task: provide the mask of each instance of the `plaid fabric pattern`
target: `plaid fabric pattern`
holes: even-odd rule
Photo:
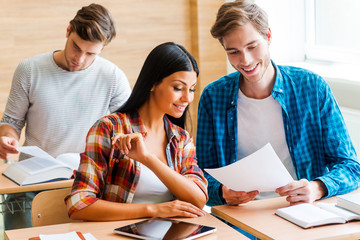
[[[116,202],[127,203],[131,203],[134,195],[141,171],[141,163],[138,162],[120,153],[119,149],[111,144],[111,138],[120,133],[128,133],[139,132],[146,138],[146,130],[138,112],[124,114],[115,113],[102,118],[96,122],[88,132],[85,152],[81,154],[81,160],[78,170],[74,172],[75,178],[71,193],[65,198],[69,214],[81,209],[91,204],[100,199]],[[169,141],[166,150],[168,164],[172,169],[195,182],[207,197],[207,181],[197,163],[195,153],[195,147],[192,139],[188,132],[170,122],[168,118],[164,117],[165,129]]]
[[[327,197],[340,194],[344,194],[358,188],[360,184],[360,166],[343,118],[336,101],[327,83],[319,76],[307,70],[288,66],[278,66],[271,62],[276,69],[276,77],[272,95],[280,104],[282,108],[284,129],[289,150],[298,178],[304,178],[310,180],[320,179],[326,185],[328,192]],[[225,166],[236,161],[237,151],[237,101],[239,85],[240,73],[234,72],[210,84],[204,89],[199,103],[198,114],[196,149],[198,159],[198,163],[201,168],[216,168]],[[208,188],[209,197],[208,206],[226,204],[220,193],[220,183],[205,172],[206,177],[209,183]]]

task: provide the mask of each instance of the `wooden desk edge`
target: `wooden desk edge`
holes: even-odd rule
[[[72,187],[73,182],[74,180],[73,179],[65,180],[53,181],[42,183],[23,186],[21,186],[14,182],[13,181],[2,174],[5,170],[10,164],[1,164],[0,167],[0,176],[1,180],[0,191],[0,195],[16,193],[25,192],[38,191],[54,189],[65,188]]]
[[[218,210],[215,205],[215,207],[211,207],[211,213],[215,216],[219,217],[221,219],[230,223],[251,234],[260,239],[265,240],[273,240],[273,238],[268,237],[270,236],[264,235],[264,234],[249,226],[240,222],[226,214]]]
[[[8,189],[9,188],[1,189],[0,187],[0,195],[7,194],[17,193],[24,192],[38,191],[54,189],[67,188],[68,188],[72,187],[73,181],[73,179],[68,179],[70,180],[65,180],[55,181],[43,183],[28,185],[22,186],[16,185],[18,186]]]
[[[118,235],[113,233],[113,228],[118,227],[141,221],[143,219],[130,219],[128,220],[115,221],[105,222],[75,222],[52,225],[42,226],[31,228],[16,229],[10,230],[6,230],[4,234],[6,240],[12,239],[16,239],[27,240],[31,237],[39,236],[39,234],[43,234],[64,233],[74,231],[79,231],[83,233],[89,232],[93,234],[97,239],[127,239],[129,238],[124,236]],[[210,214],[206,214],[208,215],[202,217],[196,218],[173,218],[181,221],[190,222],[216,227],[217,231],[212,234],[201,237],[201,239],[248,239],[246,237],[220,220]],[[103,238],[99,237],[99,235],[103,235]],[[56,231],[52,230],[56,229]]]

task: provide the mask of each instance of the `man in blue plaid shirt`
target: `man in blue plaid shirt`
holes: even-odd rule
[[[266,13],[254,3],[245,1],[236,1],[223,4],[219,10],[216,21],[211,30],[213,37],[219,40],[226,52],[230,62],[237,71],[227,75],[210,84],[204,89],[199,103],[196,148],[198,163],[201,168],[216,168],[228,165],[252,153],[270,142],[279,157],[295,181],[279,188],[273,193],[267,193],[234,191],[221,184],[207,173],[209,198],[208,205],[231,204],[235,205],[248,202],[254,199],[272,196],[287,196],[287,201],[292,205],[307,202],[312,202],[318,199],[347,193],[358,188],[360,183],[360,166],[343,118],[336,101],[327,83],[319,76],[307,70],[288,66],[278,66],[270,58],[269,47],[272,36],[269,26]]]

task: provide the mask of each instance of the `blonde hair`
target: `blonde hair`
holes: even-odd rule
[[[266,39],[268,34],[268,18],[266,12],[254,3],[248,0],[236,0],[236,1],[224,3],[219,9],[218,11],[216,20],[210,31],[213,37],[217,39],[222,43],[222,38],[230,32],[236,28],[243,26],[248,22],[252,23],[256,30]]]

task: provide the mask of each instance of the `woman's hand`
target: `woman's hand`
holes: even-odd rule
[[[155,217],[155,216],[160,217],[195,217],[204,216],[206,213],[202,210],[190,203],[178,200],[174,200],[174,201],[156,204],[150,204],[149,206],[150,216]]]
[[[112,138],[112,142],[113,146],[114,144],[120,149],[121,153],[127,155],[128,157],[140,162],[146,165],[145,162],[151,155],[145,145],[143,137],[140,133],[132,133],[128,134],[118,134],[114,137]]]

